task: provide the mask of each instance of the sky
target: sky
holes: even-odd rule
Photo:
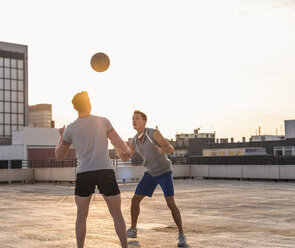
[[[0,0],[1,11],[0,20],[1,26],[0,41],[22,44],[28,45],[29,83],[29,105],[44,103],[52,104],[53,117],[57,127],[69,124],[78,117],[72,106],[71,100],[75,93],[86,90],[91,98],[93,114],[107,117],[124,140],[135,135],[131,123],[133,110],[141,110],[148,115],[148,127],[157,127],[166,138],[175,138],[175,133],[192,133],[194,129],[201,127],[200,132],[216,132],[216,138],[227,138],[234,137],[236,141],[241,141],[244,135],[247,139],[261,126],[261,134],[268,134],[284,134],[284,120],[295,119],[294,91],[295,85],[295,2],[284,0],[151,0],[147,1],[133,0],[116,0],[112,1],[88,0],[82,1],[70,0]],[[94,72],[90,65],[90,59],[96,52],[104,52],[109,56],[111,64],[108,70],[102,73]]]

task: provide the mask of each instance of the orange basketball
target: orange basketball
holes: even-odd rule
[[[110,65],[110,61],[109,57],[105,54],[101,52],[93,55],[90,62],[93,69],[94,70],[98,72],[103,72],[107,70]]]

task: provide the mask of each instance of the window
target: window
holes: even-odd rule
[[[244,155],[244,154],[243,150],[238,150],[236,154],[238,155],[236,156],[240,156]]]
[[[11,93],[11,101],[17,102],[17,92],[13,91]]]
[[[18,113],[24,113],[24,104],[22,103],[18,103]]]
[[[10,59],[8,58],[4,58],[4,66],[6,67],[10,67]]]
[[[24,89],[24,81],[20,81],[19,79],[18,84],[18,89],[19,91],[23,91]]]
[[[236,155],[234,151],[229,151],[228,154],[228,156],[235,156]]]
[[[10,124],[11,123],[10,120],[10,114],[5,114],[5,118],[4,123],[6,124]]]
[[[4,128],[5,130],[4,135],[6,136],[10,136],[11,134],[11,130],[10,125],[5,125]]]
[[[23,60],[18,60],[18,68],[19,68],[23,69],[24,68],[23,65]]]
[[[5,112],[9,113],[10,111],[11,113],[10,103],[11,102],[5,102]]]
[[[20,53],[14,52],[3,52],[1,49],[0,54],[2,56],[10,56],[5,58],[0,56],[0,136],[11,136],[11,132],[17,130],[22,130],[25,120],[25,114],[24,102],[25,98],[24,89],[25,66],[24,55]]]
[[[12,68],[16,68],[17,67],[17,63],[16,59],[11,59],[11,66]]]
[[[10,68],[4,68],[4,78],[10,78],[11,76],[10,72]]]
[[[22,114],[18,114],[18,124],[20,125],[24,125],[24,116]]]
[[[282,150],[275,150],[275,156],[282,156]]]
[[[17,81],[15,80],[11,80],[11,89],[13,90],[17,90]]]
[[[13,79],[17,79],[17,70],[15,69],[11,69],[11,78]]]
[[[10,101],[11,97],[10,99],[10,91],[6,91],[5,89],[4,94],[5,101]]]
[[[5,79],[5,88],[6,90],[10,90],[10,80],[9,79]]]
[[[11,103],[11,112],[13,113],[17,113],[17,103]]]
[[[18,102],[23,102],[24,100],[24,93],[22,92],[18,92]]]
[[[12,124],[17,124],[17,114],[13,114],[11,115],[12,119]]]
[[[292,150],[285,150],[285,156],[292,156],[293,155]]]
[[[19,79],[23,80],[24,78],[23,70],[22,69],[20,70],[19,68],[18,73],[18,79]]]
[[[246,150],[246,153],[253,153],[257,152],[257,149],[255,148],[246,148],[245,152]]]

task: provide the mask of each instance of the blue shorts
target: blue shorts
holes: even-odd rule
[[[163,174],[154,177],[149,174],[146,171],[137,186],[135,193],[137,195],[143,195],[147,196],[152,197],[153,193],[159,183],[161,187],[165,197],[168,196],[174,196],[174,189],[173,182],[172,171],[170,171]]]

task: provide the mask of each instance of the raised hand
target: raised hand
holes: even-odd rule
[[[162,153],[162,150],[159,146],[153,145],[154,149],[160,154]]]

